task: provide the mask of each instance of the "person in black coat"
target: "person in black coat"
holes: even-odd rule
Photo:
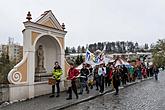
[[[80,95],[83,94],[83,88],[86,87],[87,95],[89,92],[89,90],[87,82],[88,80],[89,71],[86,67],[86,64],[83,64],[83,67],[80,71],[80,87],[81,85],[80,90],[80,94],[79,92]]]
[[[126,67],[125,66],[124,64],[123,66],[123,73],[122,71],[123,77],[123,84],[125,85],[128,80],[128,76],[126,75],[128,75],[128,71]]]
[[[120,73],[120,72],[118,68],[115,68],[115,71],[113,73],[113,78],[112,76],[113,80],[113,85],[116,91],[115,95],[118,95],[120,83],[120,75],[119,77]]]
[[[153,72],[155,76],[155,80],[158,80],[158,76],[159,70],[156,65],[154,65],[153,70]]]

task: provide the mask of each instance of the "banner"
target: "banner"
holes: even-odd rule
[[[106,45],[103,50],[103,51],[100,52],[97,56],[92,53],[87,49],[86,51],[85,60],[86,63],[92,65],[99,65],[103,63],[105,63],[105,56],[104,52],[106,48]]]

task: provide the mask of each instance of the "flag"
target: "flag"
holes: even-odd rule
[[[105,45],[103,50],[98,54],[100,55],[97,55],[97,56],[92,53],[87,49],[86,52],[85,58],[85,62],[91,65],[99,65],[105,62],[104,59],[105,61],[105,54],[104,53],[106,49],[106,45]]]
[[[87,48],[86,52],[85,61],[90,61],[91,55],[91,53]]]

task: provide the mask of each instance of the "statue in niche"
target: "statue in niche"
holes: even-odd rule
[[[43,46],[41,45],[39,45],[39,47],[36,52],[37,58],[37,65],[36,72],[39,73],[45,73],[46,71],[44,67],[44,53]]]

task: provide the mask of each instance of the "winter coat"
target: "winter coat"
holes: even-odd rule
[[[83,76],[81,77],[80,77],[80,81],[82,81],[84,79],[86,82],[88,80],[89,70],[85,68],[82,68],[80,71],[80,76]]]
[[[77,77],[80,73],[77,69],[73,68],[70,68],[69,70],[67,79],[70,80],[76,80],[77,78]]]
[[[56,67],[54,67],[54,69],[52,73],[55,78],[55,80],[60,80],[61,75],[63,74],[62,70],[60,66]]]
[[[118,71],[117,73],[116,71],[113,75],[113,84],[114,88],[119,86],[120,84],[120,79]]]

